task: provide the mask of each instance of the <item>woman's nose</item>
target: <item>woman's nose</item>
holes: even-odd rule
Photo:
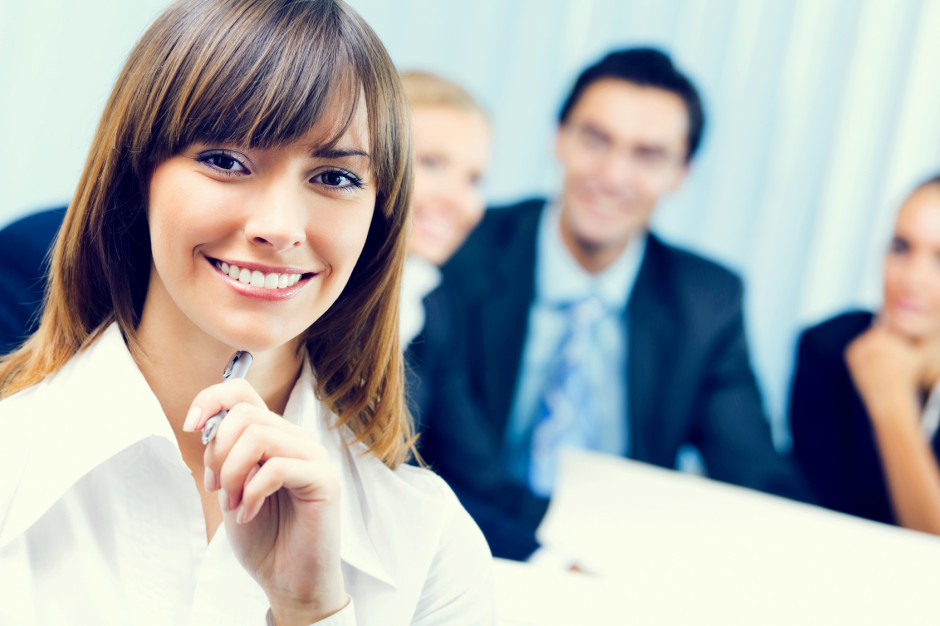
[[[477,190],[468,180],[458,173],[450,176],[443,181],[438,190],[438,197],[441,202],[450,212],[461,215],[474,212],[477,201]]]
[[[306,210],[300,196],[300,192],[289,189],[271,189],[261,199],[245,225],[245,235],[255,245],[269,247],[276,252],[282,252],[301,245],[306,240]]]

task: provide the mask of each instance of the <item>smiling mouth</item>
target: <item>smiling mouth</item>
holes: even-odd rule
[[[260,271],[241,268],[216,259],[211,260],[217,270],[235,280],[244,284],[271,290],[286,289],[294,286],[302,279],[313,276],[313,273],[264,273]]]

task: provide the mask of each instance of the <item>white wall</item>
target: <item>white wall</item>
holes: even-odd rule
[[[130,49],[156,15],[168,4],[165,0],[90,0],[86,2],[69,2],[61,0],[0,0],[0,190],[0,225],[36,208],[67,203],[78,180],[92,137],[108,95]]]
[[[653,44],[668,48],[701,88],[709,117],[703,150],[685,187],[659,209],[655,225],[667,238],[720,259],[742,273],[748,283],[748,320],[756,366],[774,418],[782,416],[795,335],[800,327],[849,306],[877,304],[881,254],[896,205],[911,186],[940,165],[940,0],[475,0],[351,0],[380,35],[400,69],[430,69],[467,85],[493,112],[496,142],[486,195],[495,203],[555,190],[558,171],[550,155],[555,116],[563,96],[579,69],[614,46]],[[39,207],[67,202],[78,177],[90,139],[111,84],[133,42],[166,3],[158,0],[4,1],[0,8],[0,189],[0,224]]]

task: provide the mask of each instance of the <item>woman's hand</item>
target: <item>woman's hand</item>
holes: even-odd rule
[[[213,441],[206,447],[204,458],[206,489],[210,492],[218,491],[228,537],[241,563],[266,591],[276,623],[280,626],[297,623],[306,625],[339,611],[348,601],[343,582],[340,561],[340,481],[336,469],[329,463],[326,451],[311,431],[290,423],[268,410],[257,393],[246,380],[231,380],[207,388],[198,394],[191,405],[200,409],[200,418],[184,426],[185,430],[202,428],[207,418],[224,409],[229,410]]]
[[[911,403],[916,406],[923,359],[920,351],[904,338],[892,332],[884,325],[876,323],[850,343],[845,352],[845,358],[853,381],[872,419],[879,419],[900,413],[906,413]]]
[[[921,358],[920,379],[920,387],[923,389],[932,389],[940,379],[940,336],[928,339],[917,348]]]
[[[940,535],[940,469],[929,445],[920,428],[921,409],[918,395],[919,389],[932,387],[940,361],[940,345],[935,342],[916,344],[890,331],[885,324],[876,324],[847,346],[845,357],[853,380],[867,408],[872,424],[893,510],[900,524],[908,528]]]

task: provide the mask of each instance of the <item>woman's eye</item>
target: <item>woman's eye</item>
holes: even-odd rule
[[[364,185],[361,180],[350,173],[340,170],[328,170],[313,177],[312,181],[316,183],[339,189],[356,189],[360,188]]]
[[[247,168],[243,165],[239,159],[230,154],[222,152],[211,152],[200,154],[197,158],[199,161],[208,165],[214,169],[219,170],[226,174],[244,174],[249,173]]]
[[[419,155],[416,162],[422,167],[430,169],[436,169],[443,166],[443,159],[434,155]]]

